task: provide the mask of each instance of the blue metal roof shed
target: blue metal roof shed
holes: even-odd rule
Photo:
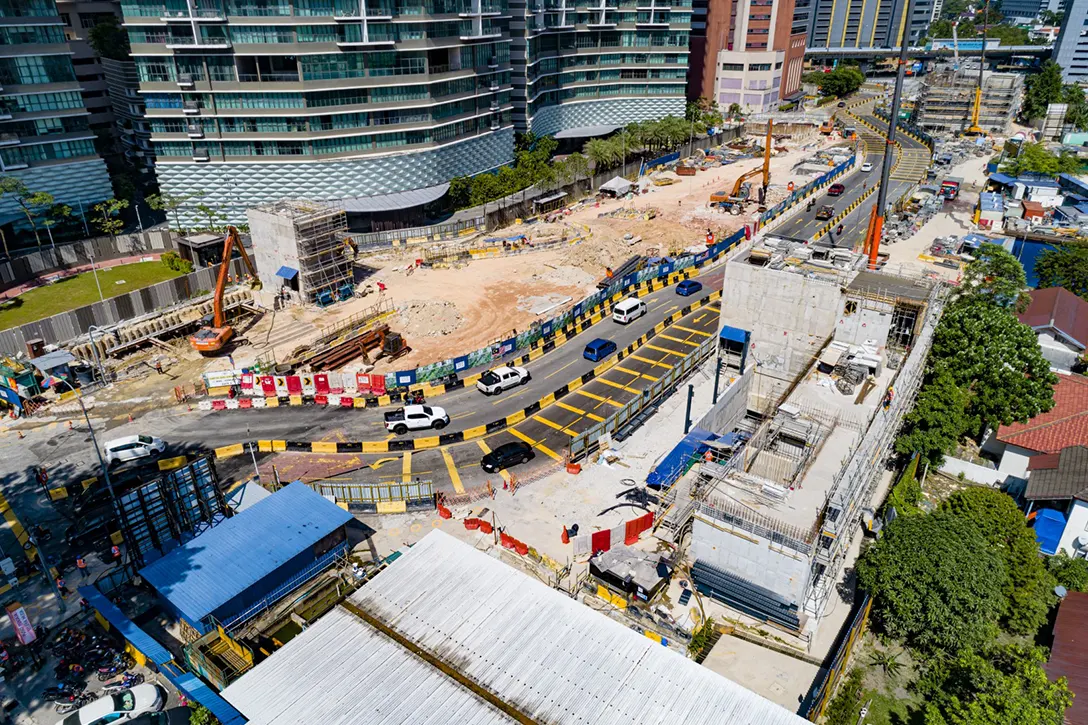
[[[347,549],[346,525],[353,516],[300,482],[295,482],[215,527],[141,570],[140,574],[159,594],[166,608],[200,632],[207,632],[218,623],[228,628],[268,606],[330,565],[335,556]]]

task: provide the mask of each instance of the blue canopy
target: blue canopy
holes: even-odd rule
[[[290,280],[298,275],[298,270],[287,266],[281,266],[277,271],[275,276],[280,277],[286,280]]]
[[[742,329],[728,326],[724,326],[720,332],[720,338],[726,340],[741,343],[742,345],[746,345],[750,337],[750,332]]]
[[[1014,184],[1017,180],[1014,178],[1002,173],[994,173],[989,176],[989,181],[1004,185],[1009,185]]]
[[[1050,509],[1042,509],[1037,512],[1034,522],[1035,533],[1042,553],[1049,555],[1055,555],[1066,525],[1066,519],[1061,512]]]

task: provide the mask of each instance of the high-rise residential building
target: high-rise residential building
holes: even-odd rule
[[[139,90],[140,83],[136,63],[129,59],[121,60],[102,56],[101,62],[110,96],[118,139],[117,143],[129,167],[135,171],[136,181],[147,192],[156,187],[154,168],[154,153],[151,143],[151,127],[146,115],[144,99]]]
[[[81,94],[81,85],[72,62],[73,52],[66,40],[64,23],[53,0],[0,0],[0,173],[18,178],[31,190],[51,193],[57,202],[70,206],[76,216],[90,211],[90,206],[113,195],[105,163],[95,149],[95,134],[88,121],[92,117]],[[25,222],[22,212],[11,195],[0,196],[0,224]]]
[[[1062,68],[1063,81],[1072,83],[1088,81],[1088,0],[1068,0],[1065,18],[1053,52],[1053,58]]]
[[[539,135],[557,134],[578,137],[593,133],[592,127],[614,128],[635,121],[658,119],[667,115],[683,116],[686,99],[689,35],[692,23],[692,0],[514,0],[511,4],[517,16],[523,3],[525,8],[525,92],[517,95],[519,125]]]
[[[915,0],[913,11],[910,19],[905,18],[909,0],[812,0],[815,10],[808,46],[818,48],[835,48],[898,47],[906,26],[908,42],[913,46],[921,45],[934,15],[934,0]]]
[[[683,113],[691,0],[665,6],[662,0],[586,0],[388,0],[122,0],[122,12],[147,109],[160,187],[172,194],[202,194],[208,203],[223,208],[230,220],[243,222],[246,207],[282,199],[342,200],[347,212],[396,214],[440,199],[451,177],[481,173],[513,161],[514,132],[590,134],[633,121]]]
[[[113,144],[115,133],[111,102],[103,68],[98,57],[88,41],[88,35],[91,29],[105,18],[116,19],[119,8],[116,3],[105,0],[56,0],[58,13],[65,24],[65,34],[72,52],[72,63],[83,94],[85,104],[89,112],[88,126],[101,139],[99,149],[106,152]]]
[[[796,14],[794,0],[709,0],[700,78],[693,78],[699,85],[699,95],[715,99],[724,111],[736,103],[748,113],[775,110],[782,100],[799,89],[806,41],[807,13]]]

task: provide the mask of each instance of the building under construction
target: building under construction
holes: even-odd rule
[[[912,406],[942,304],[941,288],[929,280],[907,278],[797,257],[798,250],[785,250],[770,261],[739,258],[725,269],[721,340],[745,339],[748,352],[741,366],[756,366],[748,395],[748,415],[735,430],[709,430],[713,434],[689,471],[661,497],[658,536],[681,543],[689,530],[693,580],[697,589],[742,613],[811,639],[836,589],[853,546],[872,516],[873,494],[903,416]],[[775,291],[791,287],[791,281],[809,285],[790,304]]]
[[[978,81],[977,66],[975,70],[941,71],[927,75],[916,109],[916,123],[929,132],[954,134],[966,131],[972,124],[972,115]],[[983,89],[979,114],[978,127],[989,133],[1006,134],[1021,105],[1023,94],[1023,76],[1019,74],[983,72]]]
[[[258,272],[264,289],[275,293],[286,287],[295,292],[303,302],[326,305],[353,295],[353,279],[351,251],[344,243],[343,238],[347,228],[347,217],[343,210],[321,203],[302,201],[282,201],[249,209],[247,214]]]

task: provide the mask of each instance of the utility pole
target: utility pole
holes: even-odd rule
[[[891,165],[894,155],[895,140],[908,51],[910,22],[916,0],[908,0],[900,42],[900,50],[896,78],[890,111],[889,124],[881,171],[880,185],[877,192],[878,198],[876,203],[872,208],[869,235],[865,242],[865,248],[868,252],[868,267],[872,270],[876,270],[877,258],[884,224]]]

